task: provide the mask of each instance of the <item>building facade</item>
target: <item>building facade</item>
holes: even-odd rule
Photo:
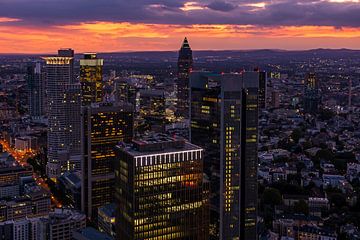
[[[80,59],[80,72],[81,94],[82,98],[81,101],[83,106],[89,105],[92,103],[101,102],[103,99],[103,84],[102,80],[103,66],[103,59],[98,59],[96,53],[84,53],[84,59]]]
[[[319,88],[319,82],[315,74],[316,73],[309,73],[306,78],[305,83],[304,103],[304,111],[308,113],[317,113],[320,105],[321,99]]]
[[[54,57],[45,57],[46,64],[45,66],[46,72],[48,100],[48,137],[47,141],[48,147],[48,152],[47,175],[51,178],[57,178],[64,172],[71,169],[75,164],[69,160],[71,155],[79,155],[79,132],[80,110],[80,102],[75,98],[79,97],[79,93],[74,92],[75,86],[74,87],[75,81],[73,74],[73,51],[70,49],[59,50],[59,55]],[[77,113],[77,117],[73,115]]]
[[[211,191],[211,227],[216,229],[211,238],[252,240],[257,239],[256,227],[257,207],[257,153],[258,131],[258,94],[259,72],[245,72],[238,74],[215,74],[207,72],[194,72],[191,76],[190,92],[191,96],[190,117],[191,125],[190,136],[191,142],[204,148],[206,153],[204,167],[204,171],[210,181]]]
[[[45,84],[46,86],[45,78],[45,74],[43,70],[42,66],[40,62],[36,62],[36,63],[30,65],[27,69],[27,82],[28,86],[29,106],[29,112],[31,117],[34,118],[39,118],[45,115],[45,110],[46,102],[45,98],[46,94]]]
[[[193,67],[193,62],[192,51],[188,42],[187,38],[185,38],[181,47],[179,51],[178,62],[178,67],[177,90],[177,115],[186,119],[188,118],[189,114],[189,77]]]
[[[134,141],[130,144],[121,144],[117,146],[115,171],[116,179],[116,199],[117,209],[116,232],[117,239],[131,240],[150,239],[208,239],[208,195],[206,186],[203,181],[203,149],[180,139],[173,138],[163,134],[149,136],[142,139]]]
[[[113,163],[115,156],[114,148],[120,141],[131,141],[133,133],[133,114],[132,107],[128,105],[117,104],[113,103],[98,103],[82,108],[82,151],[83,155],[82,164],[82,209],[86,214],[88,218],[95,222],[99,207],[112,202],[114,198],[114,184],[115,179]]]

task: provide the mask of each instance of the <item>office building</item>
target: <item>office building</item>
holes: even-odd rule
[[[89,105],[92,103],[101,102],[103,99],[103,84],[102,80],[103,66],[103,59],[98,59],[96,53],[85,53],[84,58],[80,60],[80,72],[81,94],[82,98],[81,101],[83,106]]]
[[[29,113],[31,117],[36,119],[44,116],[46,111],[46,93],[45,84],[46,86],[45,78],[45,74],[43,70],[42,66],[40,62],[36,62],[27,67],[27,73],[28,94],[29,100]]]
[[[316,73],[309,73],[306,78],[305,83],[304,102],[304,111],[308,113],[317,113],[320,105],[321,99],[319,88],[319,82],[315,74]]]
[[[131,240],[150,239],[208,239],[208,216],[207,212],[208,198],[207,188],[203,180],[203,149],[181,139],[173,138],[163,134],[156,134],[136,140],[129,144],[122,143],[116,147],[115,173],[116,177],[116,200],[117,208],[116,233],[117,239]]]
[[[216,229],[210,238],[253,240],[257,239],[256,227],[257,207],[257,152],[258,130],[258,94],[259,72],[243,72],[239,74],[215,74],[207,72],[195,72],[191,74],[190,93],[191,98],[190,115],[191,126],[190,135],[191,142],[204,148],[205,154],[204,171],[210,181],[211,189],[211,228]]]
[[[62,194],[69,200],[69,204],[73,206],[76,209],[80,210],[81,208],[81,174],[80,170],[75,172],[66,172],[61,176],[58,179],[58,187]]]
[[[178,62],[178,67],[177,90],[177,116],[187,119],[189,115],[189,77],[193,67],[193,62],[192,51],[188,42],[187,38],[185,38],[181,47],[179,51]]]
[[[259,97],[258,95],[259,101],[259,109],[266,109],[267,91],[267,72],[263,71],[260,71],[260,69],[256,69],[254,70],[259,72]]]
[[[115,214],[116,212],[116,204],[112,203],[103,206],[98,209],[98,227],[101,232],[105,232],[108,235],[114,238],[115,238],[116,234],[115,226],[116,224],[116,218]]]
[[[75,82],[73,74],[73,51],[68,49],[59,50],[59,56],[51,57],[45,57],[46,67],[48,102],[48,153],[47,174],[49,177],[55,179],[61,175],[65,171],[74,169],[80,163],[74,163],[69,159],[80,159],[72,156],[80,155],[79,129],[80,113],[79,88]]]
[[[86,227],[86,218],[85,214],[69,209],[56,209],[49,214],[48,218],[41,219],[42,224],[46,230],[45,230],[49,240],[72,240],[74,230],[75,231]]]
[[[106,204],[113,202],[114,198],[114,183],[115,179],[113,163],[115,155],[114,148],[120,141],[131,141],[133,133],[133,111],[131,106],[122,104],[108,103],[98,103],[82,108],[82,151],[83,155],[82,176],[82,211],[85,212],[88,218],[95,222],[98,210],[98,208]]]

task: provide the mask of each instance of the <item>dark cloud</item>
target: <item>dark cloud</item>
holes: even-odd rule
[[[39,0],[0,0],[0,17],[21,18],[23,22],[11,24],[44,25],[55,25],[82,22],[102,21],[154,23],[181,24],[250,24],[267,26],[292,25],[296,26],[307,25],[325,25],[339,28],[347,26],[360,27],[360,3],[335,3],[322,0],[257,0],[253,1],[249,0],[171,0],[132,0],[128,1],[122,0]],[[204,9],[193,11],[183,11],[185,2],[196,2]],[[265,2],[265,8],[253,3]]]
[[[218,1],[214,1],[216,2],[213,2],[207,5],[207,7],[213,10],[219,11],[223,11],[226,12],[234,10],[236,7],[236,6],[226,2]]]

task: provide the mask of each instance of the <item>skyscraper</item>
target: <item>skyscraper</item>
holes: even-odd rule
[[[317,113],[321,99],[319,89],[319,83],[315,73],[309,73],[306,78],[305,82],[304,101],[304,111],[308,113]]]
[[[212,212],[211,223],[218,231],[212,238],[252,240],[257,239],[256,227],[257,207],[257,153],[258,131],[258,94],[259,72],[244,72],[240,74],[214,74],[207,72],[194,72],[191,76],[190,90],[191,98],[190,114],[191,126],[190,136],[191,142],[204,148],[205,154],[204,172],[209,177],[211,188],[211,206]]]
[[[266,109],[267,91],[267,72],[263,71],[260,71],[260,69],[256,69],[254,70],[259,72],[259,108],[262,109]]]
[[[38,62],[31,64],[27,69],[27,78],[29,102],[29,112],[31,117],[34,118],[39,118],[45,115],[45,103],[46,105],[45,98],[45,75],[40,62]]]
[[[185,38],[181,47],[179,51],[178,62],[178,67],[177,90],[178,91],[177,98],[177,115],[186,119],[188,118],[189,114],[189,77],[193,67],[193,62],[192,51],[188,42],[187,38]]]
[[[152,239],[187,239],[208,240],[208,218],[207,211],[208,195],[206,186],[203,181],[203,149],[181,139],[173,138],[163,134],[158,134],[145,137],[139,140],[135,140],[130,144],[119,144],[116,149],[115,173],[116,177],[117,231],[117,239],[129,240]]]
[[[73,50],[69,49],[65,49],[63,50],[59,50],[59,56],[49,57],[45,57],[46,64],[45,66],[46,72],[48,100],[48,154],[47,173],[50,178],[58,178],[64,171],[73,169],[76,164],[72,163],[73,156],[79,155],[79,132],[80,110],[80,102],[75,98],[80,96],[75,91],[74,83],[76,85],[73,73]]]
[[[82,163],[82,211],[84,211],[89,219],[96,222],[97,211],[99,207],[112,202],[114,197],[114,170],[113,163],[115,155],[114,148],[120,141],[131,141],[133,133],[133,111],[131,106],[109,103],[94,103],[89,106],[82,107],[82,131],[81,139],[83,158]]]
[[[82,106],[90,105],[92,103],[101,102],[103,99],[103,84],[102,80],[103,64],[103,59],[98,59],[95,53],[84,53],[84,59],[80,59],[80,78],[82,97]]]

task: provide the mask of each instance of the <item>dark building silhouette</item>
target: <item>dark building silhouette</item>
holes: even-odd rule
[[[95,103],[90,106],[82,107],[82,133],[81,138],[83,158],[82,163],[82,211],[86,213],[87,217],[96,223],[96,218],[99,207],[111,203],[114,199],[114,187],[115,179],[113,162],[115,157],[114,147],[120,142],[125,141],[131,141],[133,134],[133,111],[131,106],[121,104],[105,103]]]
[[[145,137],[139,140],[135,140],[130,144],[119,144],[116,149],[115,173],[116,177],[116,200],[117,208],[116,233],[117,239],[128,240],[153,239],[187,239],[208,240],[208,194],[206,186],[203,181],[203,149],[185,141],[162,134],[158,134]]]
[[[181,47],[179,51],[178,62],[178,67],[177,90],[178,91],[177,98],[177,115],[187,119],[189,115],[189,75],[192,70],[193,66],[193,62],[192,51],[188,42],[187,38],[185,38]]]
[[[217,229],[210,239],[232,239],[253,240],[257,239],[256,227],[257,209],[257,166],[258,118],[258,94],[259,72],[244,72],[240,74],[215,74],[207,72],[192,72],[190,79],[190,90],[191,98],[190,115],[191,127],[190,136],[191,142],[204,148],[205,152],[204,171],[210,181],[211,221],[211,228]]]
[[[259,108],[262,109],[266,109],[267,91],[267,72],[263,71],[260,70],[260,69],[256,69],[254,70],[259,72]]]
[[[315,73],[309,73],[306,78],[305,82],[304,103],[304,111],[308,113],[312,113],[313,114],[318,112],[319,106],[321,99],[319,87],[319,83]]]
[[[36,62],[27,67],[27,76],[29,103],[29,112],[31,117],[34,118],[39,118],[45,115],[46,106],[45,93],[46,90],[45,85],[46,85],[45,78],[45,71],[43,71],[43,68],[41,63],[40,62]]]

